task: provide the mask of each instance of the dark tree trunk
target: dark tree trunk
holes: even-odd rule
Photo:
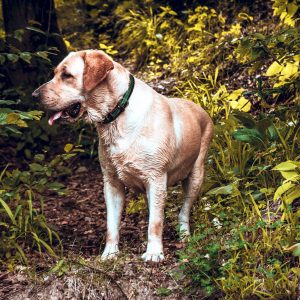
[[[50,59],[55,66],[67,53],[67,49],[61,36],[57,21],[56,13],[54,4],[54,0],[2,0],[3,17],[4,21],[4,26],[6,37],[6,42],[9,52],[24,51],[33,52],[46,50],[50,47],[56,47],[59,51],[57,55],[51,55]],[[34,70],[15,68],[17,70],[9,69],[9,76],[13,84],[20,78],[26,82],[32,82],[32,78]],[[13,37],[16,30],[24,30],[21,41]],[[30,29],[26,29],[26,27],[32,27],[38,30],[42,30],[44,34]]]

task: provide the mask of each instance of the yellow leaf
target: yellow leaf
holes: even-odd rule
[[[298,71],[298,67],[297,63],[292,63],[288,62],[284,68],[282,69],[281,74],[285,79],[287,79],[291,77],[297,73]]]
[[[20,127],[28,127],[26,122],[22,120],[21,120],[20,116],[16,113],[11,113],[9,114],[8,114],[6,118],[6,122],[7,124],[16,125]]]
[[[100,50],[101,49],[107,49],[108,48],[105,44],[101,43],[99,43]]]
[[[242,94],[244,90],[243,88],[239,88],[241,89],[234,90],[228,97],[229,100],[236,101]]]
[[[272,170],[281,171],[293,171],[297,169],[298,165],[299,164],[295,161],[290,160],[283,162],[275,166]]]
[[[64,151],[68,153],[69,152],[73,149],[73,144],[66,144],[64,148]]]
[[[246,112],[250,111],[251,107],[251,105],[250,101],[243,97],[241,97],[238,101],[238,108],[243,111]]]
[[[266,76],[273,76],[280,73],[282,71],[283,67],[283,66],[279,64],[279,63],[275,61],[275,62],[272,63],[266,72]]]
[[[237,101],[230,101],[230,106],[234,109],[236,109],[246,112],[250,111],[251,107],[251,105],[250,101],[243,97],[242,97]]]
[[[20,119],[20,120],[17,121],[16,125],[20,127],[28,127],[27,123],[24,121]]]
[[[189,56],[191,57],[188,57],[187,61],[188,63],[192,63],[198,60],[197,59],[197,58],[193,56]]]
[[[293,17],[297,11],[298,9],[298,5],[294,3],[289,3],[287,6],[288,15],[291,17]]]
[[[278,187],[276,191],[275,190],[274,199],[276,202],[284,193],[296,185],[290,182],[287,182]]]
[[[69,40],[63,39],[65,44],[68,49],[71,47],[71,43],[68,41]]]
[[[287,180],[293,181],[297,181],[298,177],[299,179],[299,174],[297,172],[289,171],[281,171],[281,175]]]
[[[299,55],[295,55],[293,58],[295,62],[299,63],[300,61],[300,55],[298,54]]]

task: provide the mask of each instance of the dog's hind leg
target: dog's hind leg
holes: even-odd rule
[[[184,193],[184,203],[180,211],[178,219],[179,220],[179,224],[180,238],[183,240],[190,235],[190,225],[189,223],[191,207],[192,207],[193,203],[198,196],[204,179],[205,167],[205,161],[210,142],[212,135],[212,126],[209,126],[204,133],[205,134],[202,139],[201,144],[201,148],[197,159],[192,170],[187,179],[183,180],[182,184]]]

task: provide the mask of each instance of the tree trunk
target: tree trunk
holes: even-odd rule
[[[61,36],[58,26],[55,8],[54,4],[54,0],[2,0],[3,17],[7,48],[8,52],[14,52],[23,51],[33,52],[47,50],[51,47],[56,47],[59,51],[57,55],[52,55],[49,57],[55,66],[67,53],[67,49]],[[28,83],[32,82],[36,78],[34,75],[34,66],[27,66],[23,64],[21,69],[19,65],[9,70],[9,76],[13,84],[20,83],[20,79]],[[21,40],[16,39],[14,36],[16,30],[21,30]],[[43,30],[44,34],[40,32],[30,29],[28,27],[39,30]]]

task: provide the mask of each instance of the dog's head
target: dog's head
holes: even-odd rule
[[[94,109],[88,105],[86,98],[94,89],[104,81],[108,74],[114,67],[112,60],[103,51],[95,50],[87,50],[85,51],[72,52],[55,68],[53,79],[42,85],[32,93],[33,97],[41,101],[42,105],[49,111],[50,115],[48,123],[52,125],[58,118],[69,122],[73,122],[82,117],[87,112]]]

